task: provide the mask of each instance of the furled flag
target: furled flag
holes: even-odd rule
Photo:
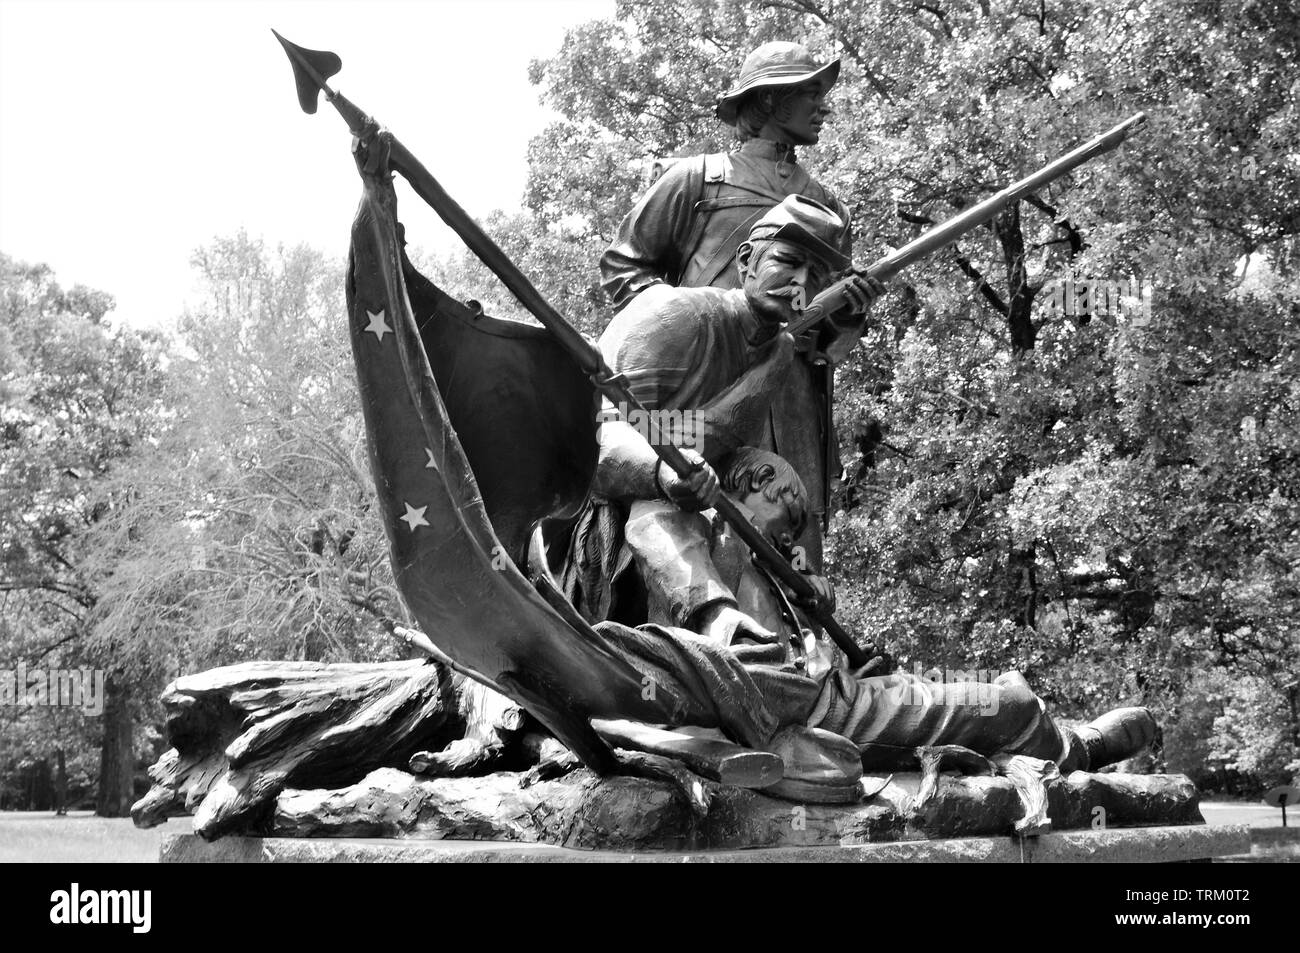
[[[401,251],[394,190],[387,170],[363,171],[364,196],[353,227],[347,290],[351,336],[378,500],[399,590],[427,636],[458,665],[527,708],[592,767],[610,768],[611,753],[590,727],[590,717],[630,718],[653,723],[716,726],[753,747],[765,743],[777,726],[750,674],[733,656],[688,633],[656,627],[589,626],[541,574],[530,581],[520,570],[536,522],[574,512],[585,498],[596,461],[596,393],[572,359],[543,330],[474,314],[416,272]]]

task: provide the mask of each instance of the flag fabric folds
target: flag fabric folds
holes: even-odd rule
[[[753,677],[732,653],[683,630],[604,624],[593,628],[551,592],[549,602],[519,569],[535,521],[574,512],[585,497],[596,460],[596,397],[574,363],[542,329],[477,317],[416,272],[401,252],[392,180],[383,168],[373,175],[362,170],[364,195],[353,226],[347,287],[350,330],[376,491],[398,589],[426,635],[451,659],[528,709],[593,768],[609,768],[613,757],[591,728],[589,718],[629,718],[652,723],[719,727],[740,742],[760,747],[779,726]]]
[[[587,495],[598,457],[594,421],[600,404],[594,386],[546,329],[474,313],[419,273],[403,254],[402,267],[410,304],[440,397],[474,475],[490,523],[509,556],[521,565],[532,526],[540,519],[575,515]]]

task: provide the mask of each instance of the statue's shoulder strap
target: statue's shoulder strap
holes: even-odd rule
[[[685,270],[703,239],[707,227],[709,192],[713,192],[715,196],[719,188],[726,180],[727,156],[722,153],[698,155],[678,162],[689,162],[687,194],[693,196],[691,206],[690,228],[681,246],[679,260],[681,270]],[[679,272],[670,283],[677,284],[682,276]]]
[[[723,153],[715,153],[702,155],[701,170],[705,183],[721,183],[726,181],[729,164],[727,154]]]
[[[726,155],[720,153],[678,157],[660,157],[653,160],[647,182],[647,187],[653,186],[670,170],[679,168],[683,170],[687,181],[689,192],[697,196],[702,196],[705,183],[720,183],[726,181]]]

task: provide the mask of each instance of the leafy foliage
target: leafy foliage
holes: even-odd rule
[[[1210,782],[1229,761],[1260,785],[1280,776],[1300,746],[1296,704],[1300,643],[1289,622],[1297,607],[1296,255],[1300,228],[1300,29],[1286,4],[993,2],[901,5],[880,0],[660,1],[619,4],[615,18],[572,30],[557,55],[533,65],[533,79],[563,119],[536,140],[529,193],[535,228],[567,217],[597,242],[632,198],[614,157],[636,170],[647,158],[725,146],[729,131],[711,118],[713,97],[729,86],[746,51],[769,38],[797,39],[845,61],[831,124],[803,161],[853,209],[858,260],[865,263],[1135,111],[1148,112],[1146,128],[1118,152],[1088,165],[910,271],[877,310],[878,321],[837,378],[841,446],[853,449],[833,531],[833,567],[845,618],[890,642],[906,664],[1020,668],[1056,707],[1077,716],[1117,704],[1149,704],[1170,724],[1170,758]],[[1148,283],[1156,300],[1149,325],[1100,314],[1069,316],[1047,307],[1047,282],[1073,277]],[[1221,713],[1201,727],[1213,741],[1215,763],[1188,764],[1180,719],[1206,702],[1205,671],[1220,673]]]
[[[63,293],[46,269],[4,261],[3,387],[5,439],[0,464],[5,490],[0,522],[3,668],[87,664],[104,670],[128,709],[114,727],[71,710],[9,707],[0,761],[10,783],[37,776],[54,747],[67,747],[74,784],[85,775],[94,745],[110,750],[124,729],[136,754],[156,740],[154,700],[165,681],[189,671],[261,657],[315,660],[386,659],[397,654],[389,630],[406,616],[393,584],[382,526],[372,514],[373,496],[343,311],[342,266],[307,248],[271,250],[241,234],[198,250],[193,261],[207,291],[203,305],[182,319],[180,341],[110,329],[102,320],[111,300],[82,288]],[[114,813],[131,802],[129,790],[116,796]]]
[[[829,550],[844,621],[888,642],[906,667],[1019,668],[1057,710],[1080,718],[1116,704],[1150,704],[1166,724],[1166,763],[1208,785],[1248,794],[1300,768],[1300,586],[1299,433],[1300,24],[1282,0],[1246,3],[1070,0],[895,3],[888,0],[654,0],[619,3],[613,18],[572,29],[559,51],[530,68],[543,100],[561,117],[531,143],[524,207],[483,224],[550,300],[593,337],[610,317],[595,264],[656,158],[728,148],[731,134],[711,113],[750,48],[769,39],[796,39],[845,61],[831,123],[802,161],[853,210],[858,263],[864,264],[1141,108],[1150,118],[1140,135],[907,272],[875,310],[877,319],[838,374],[837,418],[847,465]],[[0,259],[0,594],[2,658],[109,667],[142,715],[161,681],[183,671],[246,658],[379,659],[395,651],[386,631],[403,618],[372,496],[342,311],[341,265],[308,248],[271,249],[241,234],[201,248],[193,261],[208,293],[172,341],[107,325],[108,295],[58,286],[47,268]],[[0,763],[13,770],[63,745],[75,777],[88,779],[104,731],[69,712],[6,711]],[[1102,314],[1066,316],[1048,306],[1047,283],[1072,277],[1144,282],[1154,290],[1150,323]],[[469,255],[419,264],[449,292],[519,321],[528,317]]]
[[[271,250],[241,234],[198,250],[193,261],[207,291],[205,303],[180,322],[186,351],[175,358],[169,402],[177,414],[168,436],[131,474],[140,503],[102,543],[117,565],[122,588],[108,625],[124,632],[142,624],[175,625],[152,654],[175,656],[179,671],[257,657],[322,660],[382,657],[390,653],[383,627],[404,614],[391,580],[382,528],[370,513],[373,496],[343,314],[342,267],[307,247]]]
[[[36,670],[84,667],[108,673],[116,697],[131,695],[130,686],[148,678],[148,646],[143,641],[106,639],[100,625],[113,569],[95,561],[89,541],[131,503],[129,490],[115,481],[121,463],[157,439],[165,420],[162,359],[166,344],[160,336],[110,328],[103,319],[114,303],[108,295],[81,287],[62,289],[46,266],[29,266],[0,255],[0,429],[0,668],[11,681],[21,662]],[[43,759],[56,748],[67,748],[73,794],[84,793],[93,747],[119,730],[131,734],[130,708],[115,703],[116,719],[90,720],[74,710],[7,705],[0,713],[0,767],[30,777],[49,774]]]

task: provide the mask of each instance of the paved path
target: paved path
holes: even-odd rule
[[[1261,804],[1246,802],[1203,801],[1200,807],[1208,825],[1222,825],[1245,824],[1256,827],[1282,827],[1282,813],[1280,809]],[[1288,807],[1288,825],[1292,827],[1300,827],[1300,805]]]

